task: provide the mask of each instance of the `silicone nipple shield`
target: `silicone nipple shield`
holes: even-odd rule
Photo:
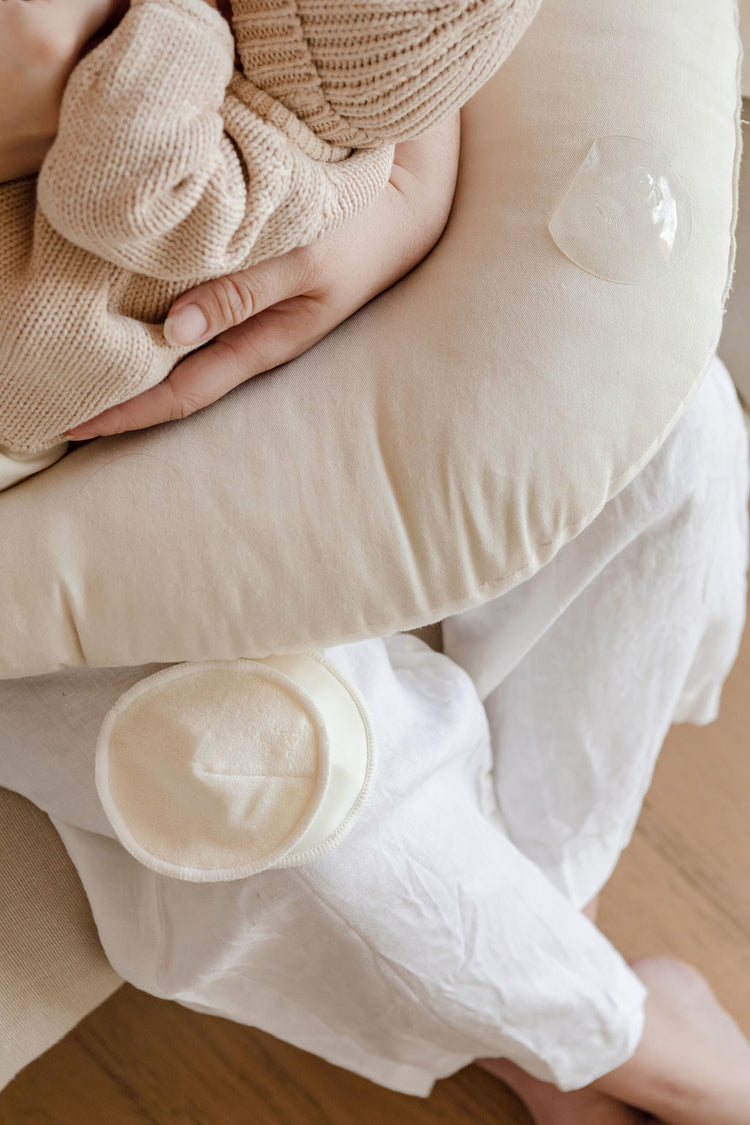
[[[549,230],[559,249],[574,263],[591,274],[610,281],[630,284],[647,282],[667,275],[682,258],[690,239],[692,223],[689,197],[665,154],[655,146],[635,138],[607,135],[595,141],[549,224]]]

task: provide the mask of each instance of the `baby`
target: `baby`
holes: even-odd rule
[[[194,285],[306,245],[369,206],[389,180],[394,144],[421,134],[453,114],[490,76],[511,50],[537,10],[539,0],[235,0],[224,15],[213,0],[135,0],[123,12],[116,0],[4,0],[0,8],[0,89],[15,68],[14,96],[23,100],[39,73],[9,48],[25,20],[55,17],[69,65],[53,68],[46,90],[51,120],[67,76],[55,137],[36,179],[22,174],[32,170],[34,154],[19,153],[15,179],[0,186],[0,453],[0,489],[62,455],[66,430],[160,382],[189,349],[171,346],[161,325],[174,298]],[[101,40],[78,57],[97,29]]]

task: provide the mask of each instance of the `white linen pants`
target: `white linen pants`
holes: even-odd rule
[[[480,1056],[506,1056],[538,1077],[570,1090],[589,1083],[630,1057],[642,1032],[644,988],[610,944],[578,910],[606,881],[631,833],[665,733],[673,720],[710,721],[716,714],[721,686],[736,654],[744,617],[747,552],[747,442],[736,398],[725,369],[715,360],[703,387],[660,452],[631,484],[545,568],[511,593],[444,623],[445,657],[406,635],[336,647],[326,653],[367,701],[379,745],[378,773],[368,806],[344,843],[311,865],[215,884],[184,883],[142,867],[116,840],[95,792],[92,760],[98,727],[116,697],[157,667],[71,672],[0,684],[0,783],[27,796],[51,815],[83,880],[105,951],[121,976],[155,995],[258,1027],[398,1091],[426,1095],[434,1081]]]

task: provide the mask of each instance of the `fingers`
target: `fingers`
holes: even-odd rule
[[[233,327],[239,325],[280,300],[298,295],[309,288],[311,257],[302,250],[295,250],[279,258],[271,260],[253,268],[203,283],[177,299],[172,306],[164,326],[164,332],[168,343],[173,346],[196,346]]]
[[[374,205],[318,242],[234,275],[204,283],[174,301],[164,332],[171,345],[198,346],[221,334],[219,339],[184,359],[162,384],[70,431],[74,441],[108,435],[182,418],[210,404],[255,374],[268,371],[300,355],[357,309],[405,275],[435,244],[446,222],[457,167],[457,121],[453,121],[422,140],[424,152],[398,145],[394,179],[403,164],[403,182],[389,184]]]
[[[132,430],[145,428],[163,421],[175,420],[190,413],[186,405],[183,411],[178,396],[173,388],[170,376],[155,387],[122,404],[113,407],[69,431],[66,436],[74,441],[84,441],[95,437],[112,435]]]
[[[66,436],[73,440],[86,440],[99,436],[106,436],[149,427],[163,422],[179,420],[205,407],[254,374],[246,355],[240,356],[236,350],[224,341],[219,341],[209,347],[190,356],[174,369],[165,380],[134,398],[113,407],[73,429]]]
[[[329,330],[335,318],[325,305],[313,298],[303,296],[280,304],[255,318],[224,333],[221,338],[184,359],[162,383],[130,400],[108,410],[68,432],[67,437],[76,441],[112,435],[181,419],[211,404],[245,381],[301,354]]]
[[[72,441],[116,434],[181,419],[211,404],[242,382],[300,353],[306,345],[301,342],[296,350],[289,343],[295,336],[313,342],[312,334],[305,328],[312,299],[301,295],[309,287],[314,271],[313,258],[303,250],[296,250],[251,269],[204,283],[175,300],[164,326],[165,337],[172,346],[197,346],[222,333],[221,339],[184,359],[162,383],[70,430],[67,435]],[[287,333],[275,331],[283,320]]]

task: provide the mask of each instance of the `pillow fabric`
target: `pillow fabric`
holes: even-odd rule
[[[103,808],[121,843],[140,862],[166,876],[197,882],[214,882],[243,878],[269,868],[295,866],[317,859],[339,844],[357,819],[372,783],[375,765],[374,738],[363,700],[328,659],[313,653],[271,657],[268,661],[211,661],[174,665],[146,677],[121,696],[107,714],[99,734],[96,751],[96,783]]]
[[[208,410],[179,424],[94,443],[0,496],[0,677],[27,676],[74,665],[100,666],[250,657],[310,649],[413,627],[485,601],[529,577],[585,526],[655,453],[699,385],[718,340],[733,261],[739,143],[739,43],[735,0],[633,0],[544,0],[540,14],[509,60],[465,110],[459,186],[449,227],[435,250],[418,269],[291,365],[251,381]],[[662,153],[690,203],[691,229],[684,254],[667,275],[627,285],[588,273],[560,251],[547,228],[595,140],[628,137]]]

